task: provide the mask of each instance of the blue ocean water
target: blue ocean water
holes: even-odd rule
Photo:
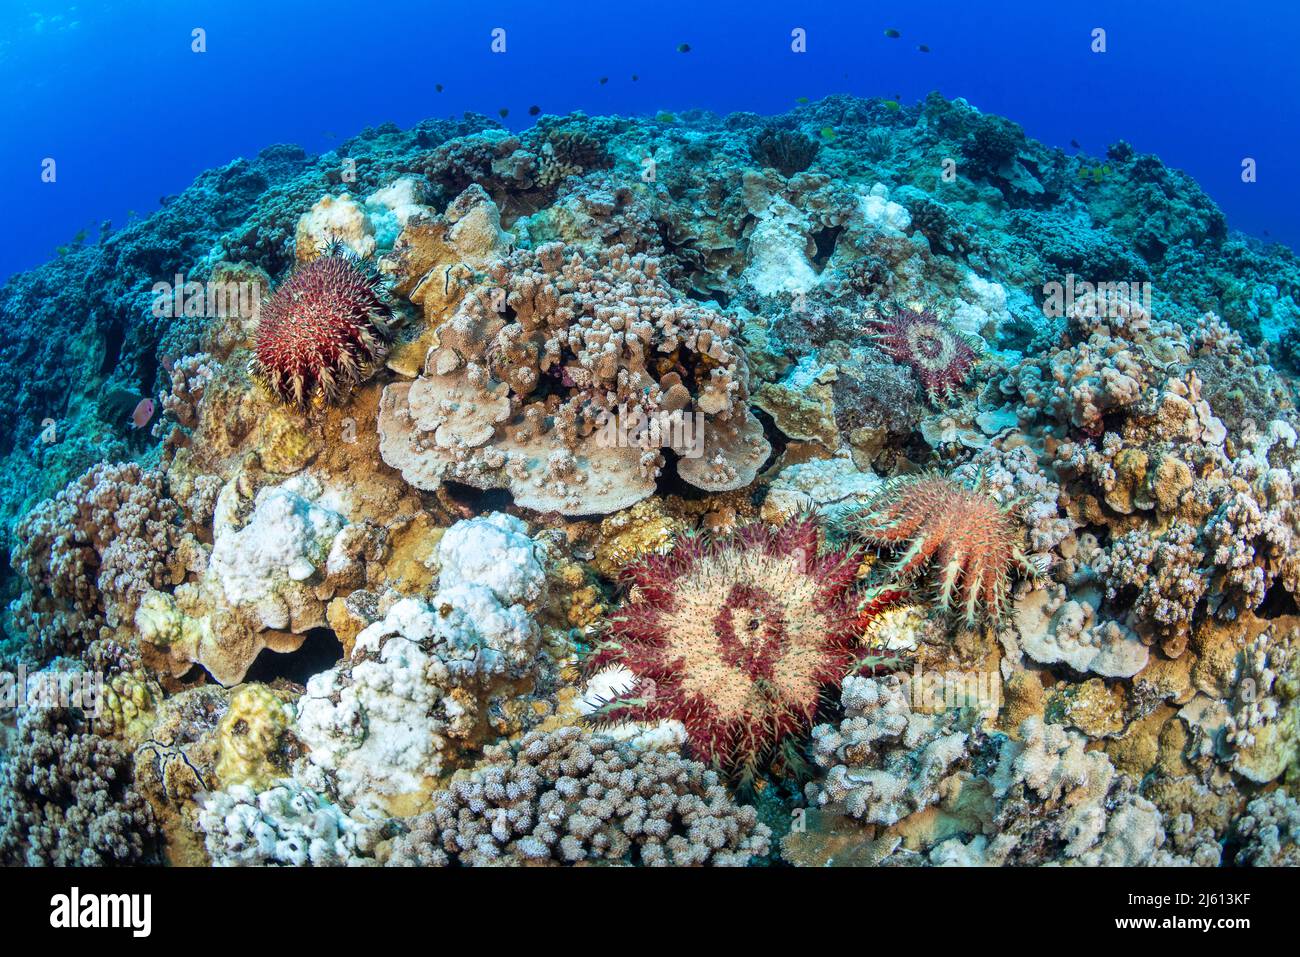
[[[1099,157],[1118,138],[1192,174],[1227,213],[1230,228],[1300,247],[1300,64],[1293,52],[1300,35],[1300,4],[1276,0],[1243,6],[1207,0],[997,0],[993,2],[795,3],[766,0],[718,4],[665,0],[643,5],[588,2],[459,4],[406,0],[370,5],[335,0],[228,1],[118,0],[103,3],[0,0],[0,170],[9,222],[0,241],[0,278],[44,261],[82,230],[93,240],[105,219],[116,226],[157,209],[161,197],[182,190],[200,171],[284,141],[322,152],[367,126],[476,111],[525,128],[534,104],[547,113],[652,113],[696,108],[773,113],[834,92],[914,101],[933,89],[1010,118],[1045,143]],[[792,51],[793,30],[805,30],[807,52]],[[1242,162],[1255,160],[1257,181],[1242,182]],[[505,30],[505,53],[492,53],[492,33]],[[56,182],[41,179],[46,158],[56,160]],[[194,29],[204,30],[206,52],[192,51]],[[1106,52],[1093,52],[1095,29],[1105,30]]]

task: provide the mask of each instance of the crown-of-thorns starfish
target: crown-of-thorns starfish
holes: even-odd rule
[[[866,321],[873,339],[890,357],[909,366],[919,378],[932,401],[947,399],[967,380],[978,355],[979,343],[941,321],[932,313],[917,307],[896,307],[886,316],[869,316]]]
[[[390,309],[382,290],[381,279],[339,244],[331,244],[321,255],[298,268],[261,307],[251,371],[283,399],[304,406],[315,394],[333,402],[352,388],[383,355]]]
[[[850,520],[850,528],[867,543],[900,551],[888,572],[895,581],[912,582],[927,566],[936,565],[936,603],[946,613],[960,613],[970,628],[982,619],[1000,621],[1007,612],[1012,576],[1017,569],[1034,579],[1044,572],[1042,559],[1028,557],[1023,549],[1024,529],[1017,505],[1003,506],[986,491],[982,475],[974,487],[932,472],[887,480]]]
[[[644,557],[626,568],[623,579],[630,587],[629,603],[613,621],[609,638],[593,655],[588,672],[605,678],[619,668],[618,688],[605,683],[608,699],[592,703],[592,719],[601,724],[676,719],[685,726],[689,750],[697,757],[747,777],[788,737],[809,729],[826,689],[835,690],[844,676],[879,666],[881,658],[862,642],[863,633],[882,611],[904,600],[902,592],[890,588],[863,593],[856,587],[859,556],[850,549],[819,550],[819,531],[813,519],[802,516],[777,529],[756,522],[722,538],[688,537],[667,554]]]

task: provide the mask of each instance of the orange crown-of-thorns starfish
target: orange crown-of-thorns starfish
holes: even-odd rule
[[[1045,571],[1042,559],[1029,557],[1023,549],[1024,529],[1017,506],[1003,507],[984,487],[982,479],[973,487],[937,474],[927,473],[887,480],[850,520],[850,526],[865,542],[899,552],[888,572],[898,582],[913,582],[927,566],[935,566],[936,602],[944,612],[961,614],[969,628],[983,619],[997,621],[1006,616],[1013,573],[1018,569],[1035,580]]]

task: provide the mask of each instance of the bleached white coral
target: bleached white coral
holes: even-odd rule
[[[850,677],[843,682],[842,699],[847,718],[839,725],[820,725],[813,729],[812,753],[815,764],[828,770],[824,780],[809,786],[809,801],[870,823],[890,825],[940,800],[940,784],[967,755],[969,726],[960,727],[960,711],[931,715],[913,713],[904,690],[897,680]]]
[[[808,224],[801,213],[783,199],[775,198],[759,218],[749,241],[749,263],[743,276],[760,295],[770,295],[782,292],[803,293],[812,289],[817,283],[817,273],[807,255],[809,245]]]
[[[359,633],[351,659],[312,678],[299,705],[296,732],[311,750],[303,774],[333,788],[346,804],[390,806],[404,798],[429,792],[437,777],[448,770],[447,758],[483,736],[492,699],[511,695],[518,683],[527,678],[540,643],[540,630],[524,604],[542,598],[545,578],[540,552],[527,537],[522,521],[496,514],[458,523],[441,540],[437,553],[442,568],[439,591],[428,603],[411,597],[394,603],[384,618]]]
[[[259,794],[243,784],[208,795],[197,819],[213,864],[217,866],[333,866],[371,863],[370,855],[382,830],[376,822],[352,818],[319,794],[289,779]]]
[[[884,184],[876,183],[869,191],[859,197],[858,212],[867,224],[890,235],[903,236],[911,225],[911,215],[904,206],[889,200],[889,190]]]
[[[289,584],[308,580],[325,562],[335,538],[347,523],[343,516],[316,501],[321,493],[320,484],[307,476],[293,478],[281,485],[262,489],[257,495],[252,515],[240,528],[235,513],[238,497],[232,484],[220,496],[214,521],[214,543],[207,571],[231,606],[256,606],[263,625],[269,628],[290,628],[294,602],[283,594]]]
[[[500,601],[507,604],[537,601],[545,584],[545,575],[524,521],[504,513],[493,513],[487,516],[459,522],[445,533],[437,547],[442,564],[439,585],[444,588],[460,584],[477,584],[489,588]]]

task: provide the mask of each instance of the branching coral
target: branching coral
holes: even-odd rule
[[[940,800],[940,782],[969,758],[970,716],[956,710],[936,715],[913,714],[903,688],[895,681],[850,677],[844,682],[841,697],[847,719],[839,726],[821,724],[814,729],[812,751],[814,763],[826,770],[826,776],[807,788],[812,805],[829,808],[867,823],[889,825]]]
[[[10,560],[28,587],[10,607],[14,622],[29,638],[24,654],[42,662],[60,653],[75,653],[95,638],[103,625],[116,626],[130,622],[145,592],[176,580],[184,571],[176,567],[176,549],[186,535],[180,510],[169,496],[163,472],[130,463],[97,465],[25,516],[16,528],[17,543]]]
[[[752,807],[736,805],[713,770],[677,755],[641,750],[568,727],[549,733],[531,732],[516,745],[488,748],[485,761],[436,796],[433,810],[412,820],[410,832],[395,842],[389,864],[425,866],[456,862],[476,866],[503,864],[573,864],[591,861],[681,866],[693,865],[742,866],[767,853],[770,833]]]
[[[1229,714],[1223,732],[1223,743],[1235,771],[1251,781],[1265,783],[1286,775],[1288,780],[1300,775],[1300,653],[1300,629],[1293,626],[1294,619],[1281,619],[1266,628],[1238,654]]]
[[[421,378],[385,388],[379,418],[382,456],[418,488],[435,489],[447,478],[484,488],[509,487],[520,506],[569,514],[608,513],[650,495],[665,460],[661,448],[679,453],[678,476],[710,492],[738,488],[750,483],[770,451],[761,427],[748,408],[748,367],[731,319],[680,296],[658,277],[658,261],[612,248],[597,258],[555,243],[517,252],[491,266],[492,287],[472,293],[440,331],[441,346],[430,351]]]
[[[1276,790],[1251,801],[1247,806],[1246,813],[1234,823],[1234,837],[1242,844],[1235,860],[1241,865],[1262,866],[1300,866],[1300,802],[1283,791]]]
[[[23,712],[18,726],[18,745],[0,771],[0,864],[42,866],[102,866],[147,863],[156,860],[158,832],[149,806],[131,786],[131,756],[116,743],[95,734],[79,710],[37,708]]]
[[[693,755],[724,768],[752,774],[763,758],[790,736],[809,728],[825,689],[863,667],[870,655],[860,636],[876,615],[901,596],[886,590],[865,599],[854,590],[857,558],[847,550],[819,552],[818,529],[810,518],[800,518],[774,530],[762,524],[749,525],[722,539],[688,538],[667,555],[646,557],[626,568],[630,602],[613,621],[611,638],[590,663],[595,671],[617,665],[627,677],[595,711],[599,722],[675,720],[683,723]]]
[[[937,565],[937,604],[944,612],[960,612],[968,626],[974,627],[981,618],[997,620],[1007,612],[1012,576],[1017,569],[1035,579],[1043,570],[1040,560],[1031,560],[1024,551],[1024,529],[1016,510],[999,504],[980,484],[974,487],[932,473],[889,480],[860,510],[851,522],[856,534],[874,545],[905,549],[891,567],[891,575],[908,582],[933,563]]]
[[[1107,599],[1114,602],[1121,597],[1130,598],[1134,612],[1161,636],[1166,654],[1176,658],[1186,645],[1194,612],[1208,583],[1198,568],[1203,555],[1196,547],[1197,529],[1187,523],[1175,523],[1161,536],[1153,536],[1147,529],[1135,529],[1119,537],[1096,564],[1096,570],[1107,583]]]

